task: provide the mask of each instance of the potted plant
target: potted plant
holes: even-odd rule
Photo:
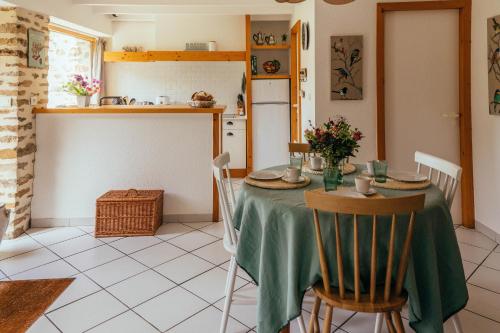
[[[342,183],[342,171],[343,161],[350,157],[354,157],[359,148],[359,141],[363,138],[363,134],[357,128],[353,128],[344,117],[338,117],[337,119],[329,121],[315,128],[310,122],[311,128],[305,131],[305,137],[310,145],[312,150],[321,154],[325,161],[326,166],[323,171],[325,188],[325,191],[336,190],[337,186]]]
[[[85,77],[79,74],[74,74],[72,80],[64,84],[63,87],[64,91],[68,93],[76,96],[77,100],[77,106],[82,107],[88,107],[90,104],[90,100],[91,96],[100,91],[101,81],[94,79],[90,80],[85,75]]]
[[[288,35],[286,34],[282,34],[281,37],[282,44],[285,45],[287,44]]]

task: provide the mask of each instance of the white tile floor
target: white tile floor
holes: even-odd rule
[[[76,332],[129,333],[170,332],[182,333],[203,332],[217,332],[223,304],[223,293],[229,257],[223,249],[221,239],[223,231],[223,224],[191,223],[173,223],[162,226],[155,237],[96,239],[92,236],[92,228],[76,227],[31,229],[19,239],[3,241],[0,250],[0,279],[25,279],[67,277],[72,276],[77,278],[69,287],[31,328],[28,333]],[[469,304],[460,315],[466,332],[500,332],[500,246],[477,232],[458,227],[456,231],[460,243],[470,296]],[[372,330],[375,318],[371,315],[335,310],[332,332],[364,333]],[[235,333],[256,331],[255,305],[233,305],[228,332]],[[240,293],[255,294],[255,286],[241,269],[236,284]],[[304,304],[304,319],[309,317],[310,305]],[[445,323],[445,332],[455,332],[449,323]],[[298,332],[296,325],[292,322],[292,332]]]

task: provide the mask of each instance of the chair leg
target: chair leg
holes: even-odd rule
[[[236,260],[234,256],[232,256],[231,259],[228,274],[226,286],[225,291],[225,301],[224,305],[223,314],[220,327],[220,333],[225,333],[226,329],[231,305],[235,282],[236,278],[237,266]]]
[[[325,312],[325,317],[323,323],[323,333],[329,333],[331,330],[332,317],[333,307],[327,304]]]
[[[461,323],[458,313],[457,313],[451,317],[453,324],[455,328],[456,333],[463,333],[463,329]]]
[[[396,328],[395,330],[394,324],[392,320],[391,315],[390,313],[384,313],[385,321],[386,319],[386,324],[388,328],[389,333],[396,333]]]
[[[393,311],[392,314],[392,316],[394,320],[396,325],[396,329],[397,333],[404,333],[405,331],[401,316],[400,312],[398,311]]]
[[[382,332],[383,318],[383,314],[381,313],[377,313],[376,318],[374,333],[380,333]]]
[[[312,310],[308,329],[308,333],[319,333],[319,324],[318,315],[321,304],[321,299],[318,297],[316,297],[314,303]]]
[[[300,315],[300,316],[296,318],[299,328],[300,333],[307,333],[305,326],[305,325],[302,315]]]

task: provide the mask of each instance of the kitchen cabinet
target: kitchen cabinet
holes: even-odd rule
[[[246,169],[246,120],[242,119],[224,118],[222,125],[222,148],[223,152],[229,152],[231,160],[230,163],[230,169]]]

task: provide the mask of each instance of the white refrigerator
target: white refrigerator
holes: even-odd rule
[[[288,79],[276,79],[271,80],[252,80],[252,108],[253,120],[252,124],[253,136],[253,170],[259,170],[277,165],[288,164],[289,160],[288,144],[290,140],[290,91]]]

